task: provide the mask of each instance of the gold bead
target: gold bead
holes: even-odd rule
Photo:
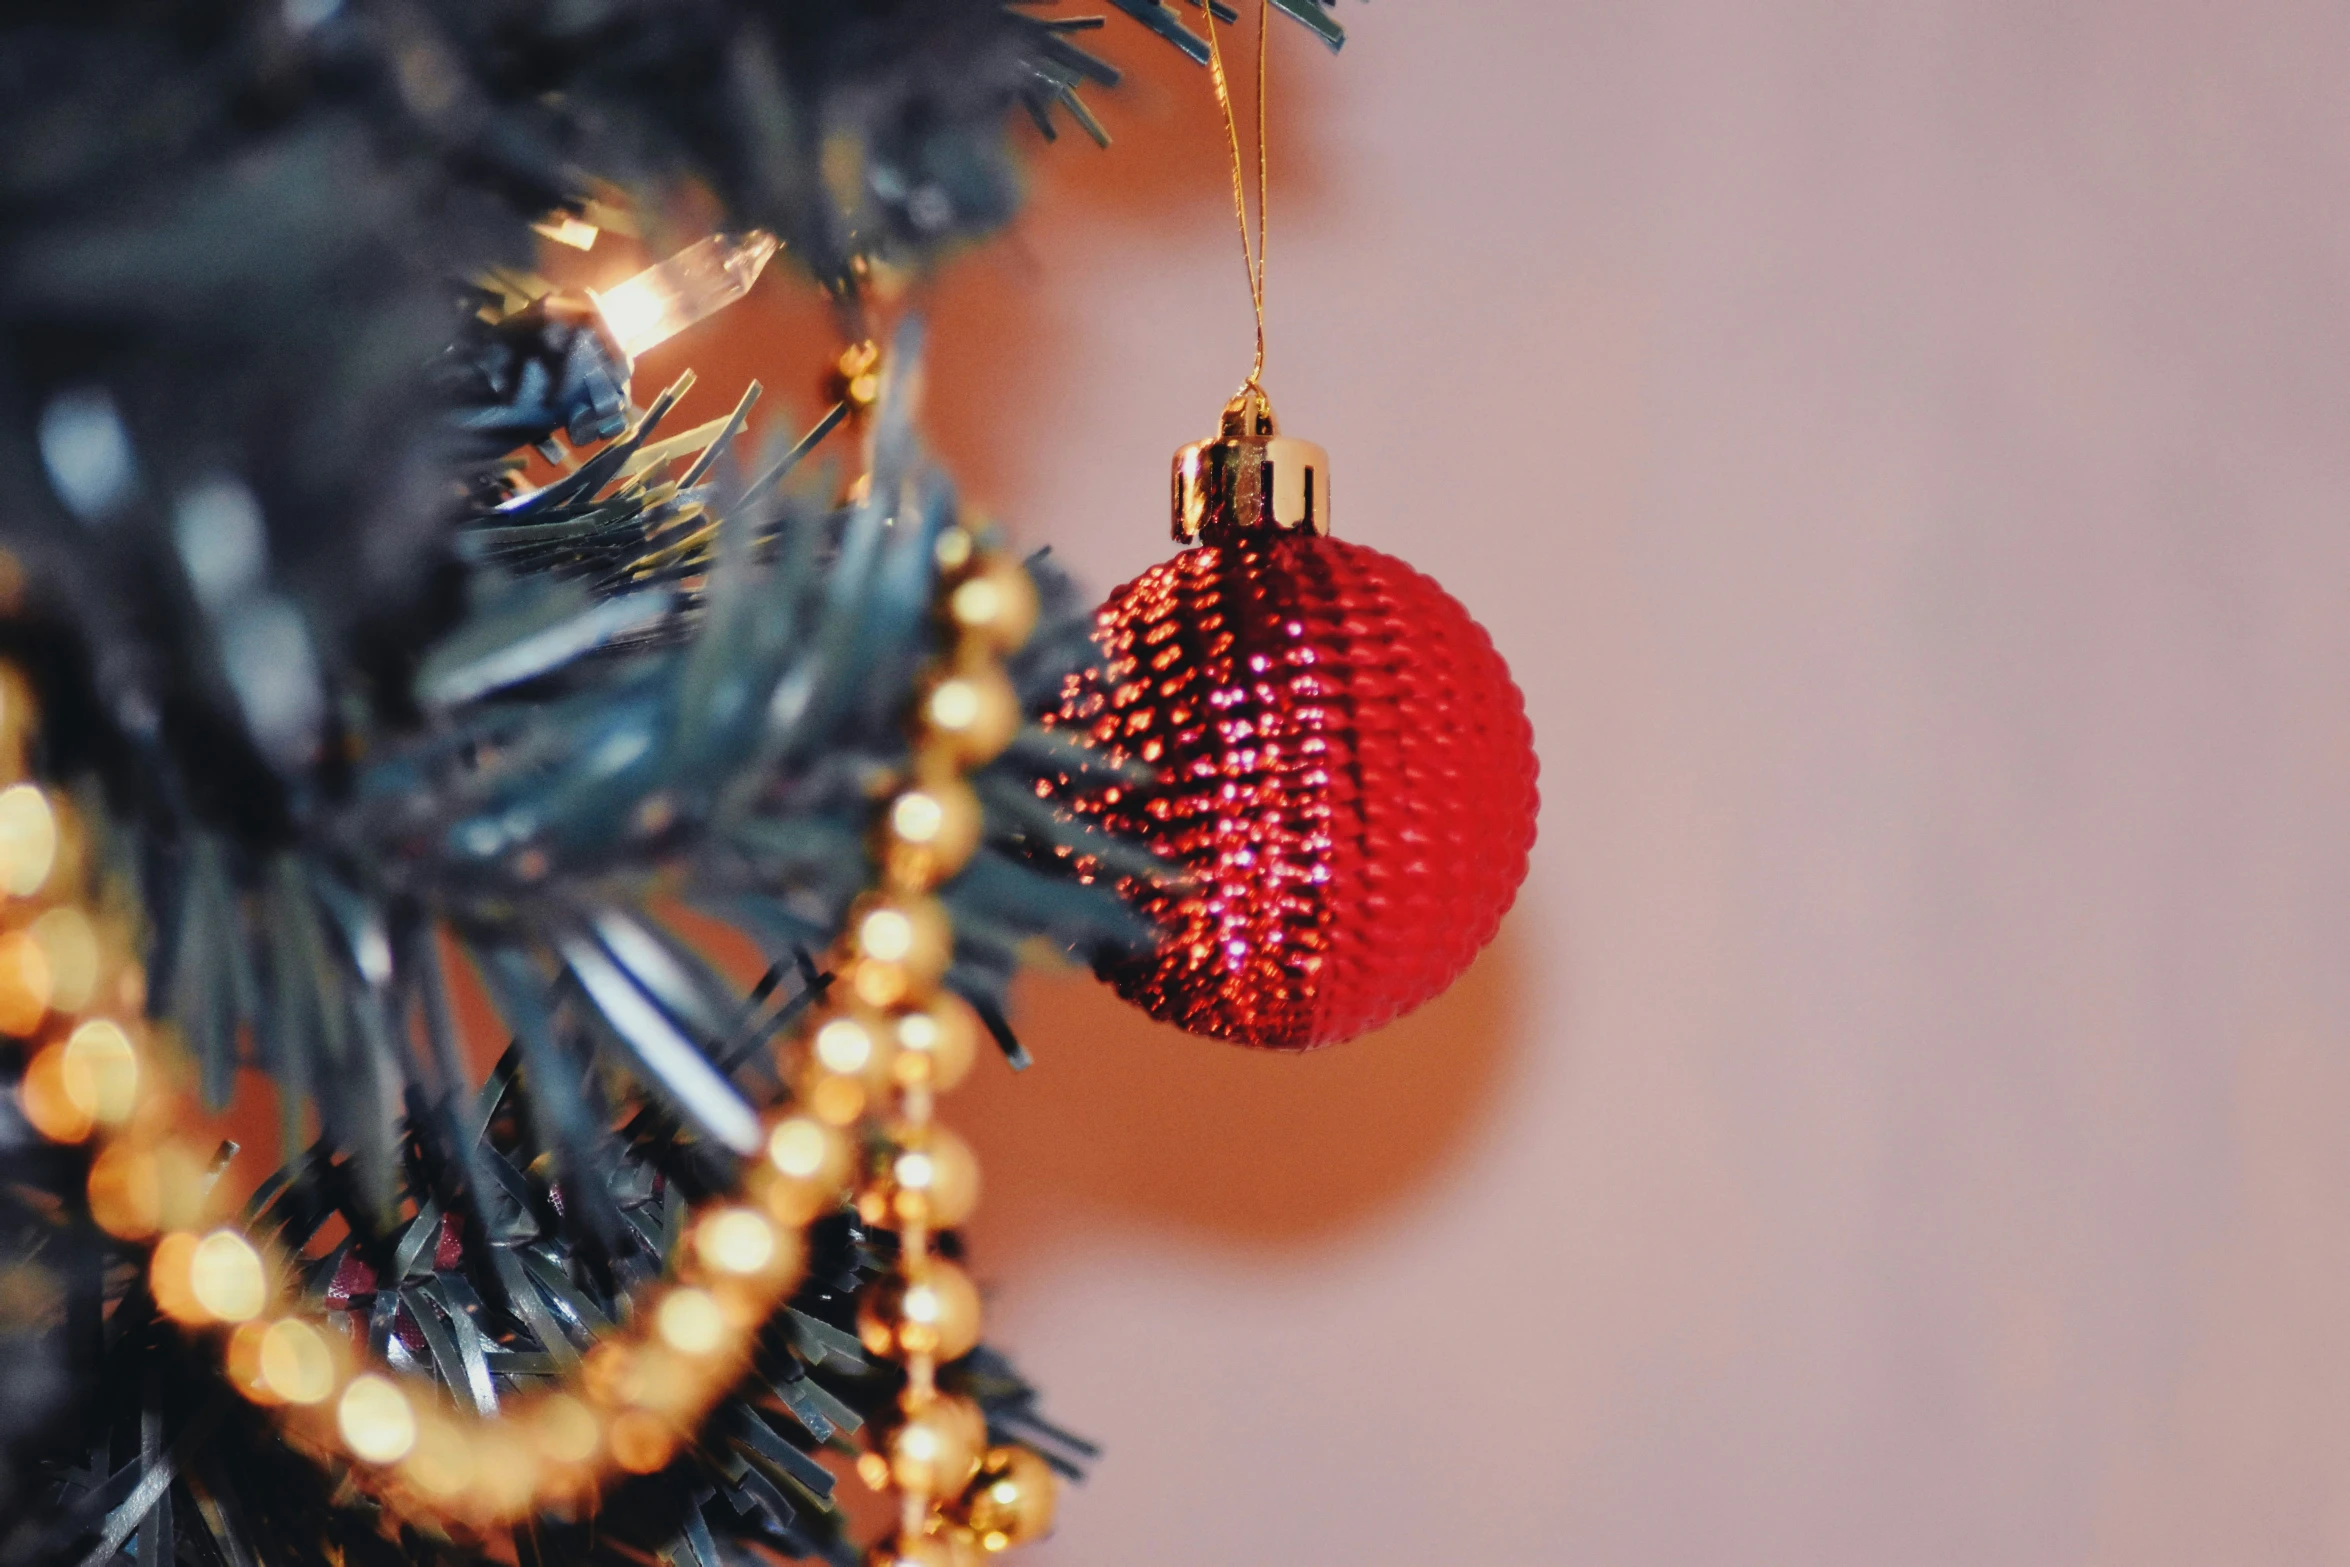
[[[800,1085],[802,1095],[811,1113],[833,1127],[846,1127],[855,1123],[863,1116],[869,1096],[867,1089],[857,1079],[820,1075]]]
[[[1010,652],[1021,646],[1034,628],[1038,610],[1037,596],[1028,572],[1016,562],[1002,557],[992,557],[951,591],[948,597],[948,618],[960,632],[998,652]]]
[[[257,1319],[239,1325],[229,1337],[224,1358],[229,1382],[250,1401],[267,1406],[281,1402],[277,1394],[262,1378],[260,1366],[260,1349],[270,1323]]]
[[[835,400],[847,402],[852,410],[861,414],[871,411],[879,396],[881,351],[875,342],[867,340],[848,346],[837,358],[827,381],[826,389]]]
[[[59,843],[58,821],[50,800],[38,787],[28,783],[18,783],[0,791],[0,890],[17,897],[29,897],[40,891],[55,865]]]
[[[937,1496],[959,1493],[976,1468],[985,1443],[983,1418],[971,1401],[951,1395],[935,1398],[913,1413],[903,1413],[882,1435],[882,1447],[890,1463],[891,1481],[901,1490]]]
[[[665,1423],[653,1416],[639,1411],[628,1411],[613,1420],[607,1438],[616,1465],[629,1473],[648,1474],[665,1466],[676,1451],[676,1438]]]
[[[707,1291],[691,1287],[670,1290],[654,1313],[661,1339],[680,1354],[694,1357],[713,1356],[728,1345],[731,1335],[717,1299]]]
[[[899,1003],[918,990],[914,979],[904,965],[878,959],[865,958],[853,961],[849,970],[850,989],[858,1000],[869,1006],[886,1007]]]
[[[205,1161],[184,1142],[171,1138],[149,1148],[131,1138],[110,1143],[93,1162],[88,1185],[93,1216],[109,1233],[128,1240],[144,1239],[164,1229],[183,1229],[199,1222],[205,1206]]]
[[[1024,1446],[1006,1445],[990,1449],[984,1457],[978,1474],[965,1490],[954,1513],[978,1537],[978,1543],[990,1553],[1035,1542],[1050,1531],[1057,1506],[1058,1478],[1040,1456]]]
[[[899,1013],[893,1020],[898,1049],[893,1060],[893,1075],[899,1084],[907,1087],[926,1085],[938,1092],[949,1091],[962,1082],[974,1063],[980,1024],[970,1005],[950,992],[941,991],[919,1008]]]
[[[418,1431],[415,1411],[405,1392],[386,1376],[370,1373],[354,1377],[337,1404],[337,1424],[345,1447],[360,1461],[380,1465],[398,1462],[414,1447]]]
[[[781,1234],[767,1216],[749,1207],[729,1205],[707,1214],[695,1227],[695,1247],[698,1260],[713,1274],[738,1278],[776,1277],[797,1269],[795,1238]]]
[[[860,1209],[869,1224],[918,1224],[937,1229],[954,1228],[968,1220],[977,1205],[981,1185],[977,1158],[967,1142],[944,1126],[912,1126],[901,1123],[891,1129],[890,1142],[881,1150],[879,1171],[860,1201]]]
[[[432,1497],[447,1500],[465,1491],[476,1469],[476,1457],[468,1433],[459,1425],[435,1412],[418,1419],[414,1441],[402,1467],[403,1479]]]
[[[267,1302],[268,1288],[262,1257],[250,1241],[234,1229],[222,1228],[205,1235],[196,1245],[189,1259],[189,1290],[195,1302],[211,1320],[226,1323],[242,1323],[260,1314]]]
[[[584,1357],[581,1372],[581,1387],[598,1404],[608,1408],[633,1402],[642,1382],[639,1364],[641,1357],[628,1345],[608,1336],[590,1348]]]
[[[976,795],[958,779],[942,778],[908,787],[893,798],[883,810],[878,828],[879,854],[885,874],[898,886],[928,890],[950,878],[972,857],[981,837],[982,813]]]
[[[333,1345],[317,1328],[300,1318],[285,1318],[267,1324],[260,1337],[257,1353],[257,1380],[277,1399],[292,1405],[314,1405],[325,1401],[335,1390],[339,1369]]]
[[[875,1009],[886,1009],[915,998],[926,997],[944,975],[952,954],[952,928],[941,906],[929,897],[879,895],[860,900],[850,911],[847,934],[851,956],[848,985],[855,1000]]]
[[[732,1323],[724,1303],[714,1293],[697,1290],[672,1290],[662,1297],[661,1307],[679,1295],[696,1297],[675,1308],[665,1322],[659,1305],[650,1313],[654,1331],[647,1343],[629,1347],[620,1359],[621,1374],[616,1380],[620,1402],[636,1412],[661,1417],[673,1426],[692,1419],[714,1372],[723,1371],[731,1362],[729,1351],[739,1350],[748,1341],[728,1334]],[[680,1349],[678,1339],[689,1345],[712,1343],[711,1351]]]
[[[135,1105],[139,1078],[139,1060],[130,1040],[118,1023],[106,1018],[92,1018],[79,1025],[64,1043],[61,1073],[62,1087],[78,1108],[99,1125],[118,1126],[128,1120]]]
[[[976,547],[976,541],[971,533],[959,525],[950,525],[939,532],[933,548],[934,561],[942,573],[957,572],[971,561]]]
[[[89,1136],[95,1125],[93,1116],[67,1084],[65,1043],[56,1041],[39,1050],[28,1065],[18,1087],[18,1104],[27,1121],[49,1141],[64,1144],[78,1143]],[[0,990],[5,990],[5,982],[0,980]]]
[[[587,1405],[567,1394],[558,1393],[545,1398],[532,1413],[530,1433],[539,1455],[556,1464],[579,1465],[591,1460],[602,1441],[601,1423]]]
[[[43,912],[28,929],[47,961],[51,983],[50,1004],[61,1012],[76,1012],[88,1005],[95,991],[101,967],[101,955],[95,929],[83,911],[71,906],[59,906]]]
[[[890,1079],[890,1056],[895,1047],[894,1034],[873,1012],[851,1007],[820,1013],[807,1038],[807,1070],[813,1073],[854,1079],[871,1087],[884,1086]]]
[[[39,1027],[48,1010],[52,993],[52,978],[48,958],[37,941],[28,931],[16,931],[0,937],[0,1032],[19,1037],[29,1036]]]
[[[918,1283],[890,1275],[873,1281],[860,1297],[858,1319],[860,1340],[873,1355],[902,1361],[917,1355],[943,1362],[953,1361],[969,1353],[979,1343],[981,1315],[980,1297],[968,1275],[955,1264],[935,1258],[928,1262]]]
[[[944,913],[934,899],[880,896],[861,900],[850,916],[851,939],[859,955],[885,962],[902,963],[920,970],[943,973],[950,937]]]
[[[190,1273],[197,1236],[184,1230],[174,1230],[158,1239],[150,1258],[148,1272],[149,1289],[159,1308],[168,1316],[180,1322],[199,1325],[206,1321],[207,1315],[192,1296]]]
[[[469,1480],[474,1499],[485,1520],[501,1520],[527,1513],[542,1484],[538,1456],[532,1445],[516,1434],[510,1422],[500,1420],[481,1433],[476,1440],[475,1463]]]
[[[1021,725],[1018,698],[1005,674],[990,662],[944,669],[924,684],[916,712],[916,730],[921,737],[936,744],[959,765],[970,768],[993,758],[1009,744]]]
[[[106,1147],[92,1163],[87,1186],[92,1216],[102,1228],[119,1239],[138,1240],[154,1234],[161,1224],[163,1203],[162,1161],[155,1155],[128,1142],[118,1141]]]
[[[815,1115],[795,1113],[776,1121],[769,1133],[764,1164],[754,1179],[754,1188],[769,1215],[781,1224],[797,1228],[836,1208],[845,1193],[854,1160],[847,1138],[838,1127]]]
[[[222,1228],[201,1237],[179,1230],[161,1239],[149,1263],[150,1286],[159,1306],[171,1317],[192,1325],[244,1322],[260,1314],[267,1302],[267,1283],[260,1255],[248,1240],[235,1230]]]

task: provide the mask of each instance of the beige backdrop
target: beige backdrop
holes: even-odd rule
[[[1308,1060],[1260,1059],[1149,1027],[1082,979],[1027,987],[1032,1075],[989,1070],[950,1113],[983,1130],[990,1207],[976,1237],[1001,1336],[1108,1455],[1034,1567],[2297,1565],[2350,1560],[2350,96],[2350,12],[2334,0],[1397,0],[1348,6],[1344,58],[1279,39],[1271,386],[1287,425],[1333,450],[1339,528],[1431,569],[1490,626],[1528,695],[1547,800],[1533,873],[1499,943],[1451,996],[1383,1036]],[[1206,429],[1245,364],[1243,306],[1205,83],[1114,22],[1107,43],[1142,79],[1102,105],[1119,149],[1055,148],[1021,231],[952,271],[934,298],[942,439],[982,495],[1105,587],[1162,554],[1167,453]]]

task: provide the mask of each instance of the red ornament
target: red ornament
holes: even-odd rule
[[[1521,697],[1485,632],[1437,583],[1382,551],[1327,536],[1328,462],[1318,447],[1278,437],[1260,394],[1244,393],[1227,412],[1222,439],[1186,448],[1177,461],[1177,535],[1202,542],[1114,592],[1096,617],[1106,667],[1073,678],[1053,719],[1111,762],[1150,770],[1147,784],[1095,770],[1065,775],[1042,791],[1103,831],[1147,846],[1188,876],[1126,879],[1122,890],[1164,933],[1155,951],[1105,975],[1128,1000],[1188,1031],[1274,1049],[1305,1049],[1350,1038],[1414,1008],[1447,988],[1494,933],[1524,876],[1535,829],[1537,764]]]

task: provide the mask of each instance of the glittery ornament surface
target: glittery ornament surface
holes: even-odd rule
[[[1485,632],[1439,585],[1396,558],[1340,538],[1260,534],[1189,550],[1114,592],[1097,617],[1107,668],[1072,678],[1054,722],[1109,759],[1150,768],[1150,783],[1079,770],[1039,789],[1103,832],[1147,844],[1188,877],[1129,880],[1125,892],[1163,931],[1155,953],[1106,975],[1125,997],[1184,1029],[1258,1046],[1298,1050],[1350,1038],[1415,1007],[1448,987],[1494,933],[1524,876],[1535,829],[1537,766],[1521,697]]]

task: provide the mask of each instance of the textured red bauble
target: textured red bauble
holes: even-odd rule
[[[1153,568],[1112,595],[1096,617],[1103,667],[1072,678],[1053,722],[1126,771],[1075,770],[1045,790],[1101,831],[1149,847],[1184,875],[1126,878],[1123,891],[1161,930],[1156,951],[1105,973],[1120,992],[1155,1016],[1193,1032],[1275,1049],[1299,1050],[1350,1038],[1414,1008],[1449,986],[1494,933],[1525,873],[1535,830],[1537,764],[1520,694],[1483,629],[1436,583],[1400,560],[1355,542],[1308,533],[1210,526],[1207,542]]]

